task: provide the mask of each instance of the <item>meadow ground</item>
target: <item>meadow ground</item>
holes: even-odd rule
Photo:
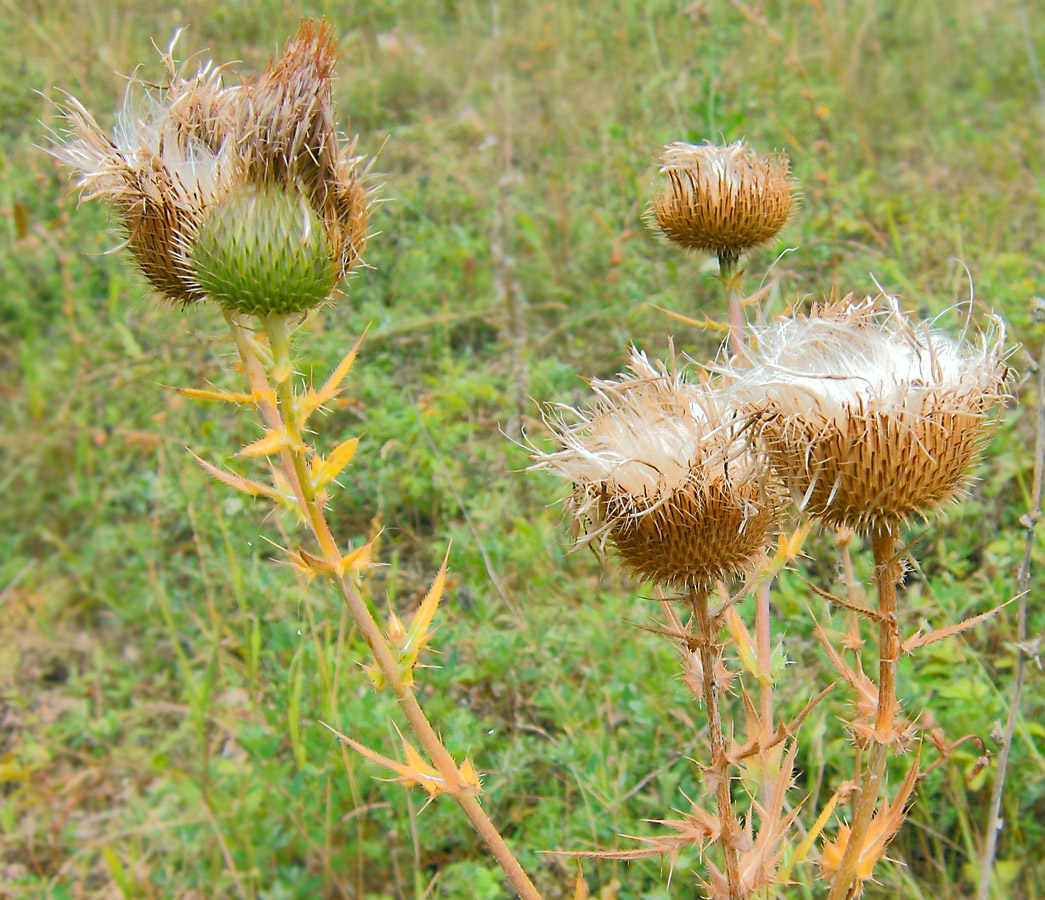
[[[505,897],[503,880],[453,806],[408,793],[333,741],[320,719],[386,751],[395,744],[393,704],[362,676],[363,648],[334,596],[272,562],[272,542],[293,543],[294,526],[209,480],[185,449],[221,461],[258,435],[248,416],[184,399],[161,386],[238,385],[215,308],[170,309],[147,295],[99,206],[78,206],[67,178],[44,153],[59,88],[77,95],[108,126],[125,90],[118,73],[163,78],[157,52],[185,24],[177,50],[258,70],[307,13],[330,19],[345,51],[335,98],[382,177],[365,268],[310,325],[301,346],[321,374],[370,326],[349,390],[322,422],[323,440],[363,435],[331,512],[337,534],[359,537],[382,525],[381,568],[369,586],[376,608],[412,609],[452,541],[451,584],[421,693],[447,744],[484,771],[485,804],[548,897],[570,896],[574,866],[542,849],[624,847],[696,792],[702,714],[686,699],[671,646],[634,625],[655,620],[651,592],[591,553],[569,554],[554,479],[526,473],[527,451],[506,435],[548,440],[535,400],[583,403],[586,378],[621,371],[630,342],[663,356],[668,338],[698,362],[715,356],[718,336],[665,315],[723,318],[721,289],[706,258],[681,255],[645,224],[660,146],[672,140],[737,140],[789,152],[803,203],[774,244],[747,259],[749,286],[767,285],[766,309],[836,289],[875,293],[873,278],[923,316],[975,300],[1006,319],[1011,342],[1038,354],[1045,263],[1045,14],[1015,0],[933,0],[916,4],[857,2],[367,3],[191,0],[162,12],[139,0],[2,0],[0,22],[0,785],[0,896],[18,898]],[[920,784],[911,816],[869,896],[972,897],[994,771],[980,757],[996,753],[1014,664],[1015,606],[900,665],[900,696],[962,744]],[[1030,488],[1036,398],[1026,349],[1010,359],[1022,376],[968,496],[938,523],[911,525],[919,567],[902,589],[904,632],[980,613],[1013,596]],[[1039,669],[1031,665],[1014,743],[993,898],[1034,898],[1045,893],[1045,701]],[[793,712],[832,678],[809,619],[831,614],[802,578],[829,586],[838,578],[831,535],[815,533],[774,593],[774,624],[790,659],[781,712]],[[840,687],[803,724],[798,794],[814,809],[848,773],[853,754],[839,722],[850,701]],[[693,852],[680,858],[671,887],[660,861],[587,863],[591,895],[623,899],[693,896]],[[1035,540],[1030,633],[1041,632],[1045,546]],[[788,896],[819,897],[808,866]],[[963,315],[951,310],[940,325],[958,331]]]

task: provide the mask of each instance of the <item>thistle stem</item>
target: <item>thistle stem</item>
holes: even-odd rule
[[[357,625],[408,723],[443,780],[446,792],[462,809],[523,900],[541,900],[541,896],[476,798],[462,789],[456,764],[424,713],[410,686],[406,684],[391,649],[354,582],[336,573],[330,577]],[[292,359],[286,316],[267,317],[261,322],[272,348],[274,390],[244,326],[235,316],[225,314],[259,410],[268,429],[288,436],[288,444],[301,444],[301,435],[296,417]],[[310,482],[305,454],[288,446],[278,453],[281,467],[326,561],[334,564],[340,561],[340,551]]]
[[[770,598],[771,582],[765,581],[756,590],[755,611],[756,652],[760,671],[759,683],[759,711],[760,727],[759,740],[762,747],[768,747],[773,739],[773,715],[774,709],[772,671],[772,643],[770,613]],[[739,256],[721,252],[718,256],[720,278],[727,296],[731,351],[735,354],[741,354],[745,347],[743,301],[738,268]],[[764,806],[772,792],[769,763],[766,754],[762,753],[760,757],[762,773],[761,797]]]
[[[744,321],[742,295],[739,287],[738,256],[722,252],[718,255],[720,279],[727,294],[729,330],[732,353],[738,354],[742,352],[744,347],[743,331],[744,327]]]
[[[718,691],[715,674],[723,648],[711,619],[706,592],[690,588],[689,599],[696,628],[696,636],[702,669],[703,695],[708,717],[712,759],[711,770],[714,782],[721,832],[720,840],[730,900],[743,900],[739,872],[739,861],[735,838],[740,828],[732,812],[728,761],[722,727]]]
[[[871,535],[880,618],[878,701],[875,719],[874,740],[858,791],[849,836],[837,871],[834,877],[828,900],[848,900],[852,885],[857,879],[865,841],[881,792],[886,765],[893,736],[893,722],[897,706],[895,691],[896,671],[899,654],[899,634],[897,618],[896,590],[902,571],[896,552],[896,535],[892,525],[887,523],[875,527]]]

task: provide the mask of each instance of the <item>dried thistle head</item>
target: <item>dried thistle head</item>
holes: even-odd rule
[[[535,468],[548,469],[574,485],[566,504],[575,537],[585,532],[578,544],[610,541],[627,567],[643,578],[681,587],[707,588],[717,580],[747,570],[761,554],[777,507],[771,491],[767,491],[750,451],[740,439],[724,394],[706,385],[690,384],[677,373],[654,367],[642,353],[633,350],[629,372],[614,380],[593,380],[595,398],[587,411],[566,410],[576,423],[553,422],[560,449],[549,453],[534,452]]]
[[[61,106],[70,136],[51,152],[78,175],[83,199],[104,197],[114,206],[127,232],[127,242],[152,287],[172,302],[189,303],[209,297],[237,312],[272,314],[296,313],[322,303],[360,257],[366,241],[368,197],[355,145],[336,131],[330,81],[338,54],[330,25],[306,21],[258,79],[225,86],[222,70],[205,63],[190,77],[175,63],[170,48],[163,56],[168,78],[159,90],[144,88],[144,100],[134,109],[128,96],[110,137],[80,102],[70,96]]]
[[[754,417],[756,433],[773,469],[787,484],[799,508],[833,526],[865,531],[927,514],[958,494],[989,430],[989,414],[1004,396],[1008,370],[1003,358],[1003,333],[998,326],[977,341],[956,340],[927,325],[909,321],[892,299],[855,301],[851,296],[814,308],[811,314],[778,321],[756,333],[754,358],[730,371],[745,413]]]
[[[733,258],[772,239],[790,218],[795,202],[794,185],[790,177],[790,163],[786,154],[759,155],[742,142],[724,146],[675,142],[665,148],[660,171],[668,176],[663,190],[654,194],[653,211],[658,226],[668,238],[686,248]]]

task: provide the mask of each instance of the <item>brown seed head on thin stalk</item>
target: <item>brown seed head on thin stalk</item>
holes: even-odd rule
[[[733,258],[772,239],[790,218],[795,204],[794,185],[790,177],[790,163],[786,154],[759,155],[742,142],[724,146],[675,142],[665,148],[660,171],[668,177],[664,189],[654,194],[653,211],[658,226],[668,238],[686,248]]]
[[[757,331],[753,358],[732,368],[734,386],[745,413],[754,417],[754,429],[773,469],[787,483],[799,508],[835,527],[847,527],[862,531],[930,513],[959,493],[989,430],[990,413],[1003,397],[1009,371],[1003,359],[1003,332],[999,324],[977,340],[954,339],[927,325],[909,320],[891,298],[855,300],[850,296],[815,308],[810,314],[782,320]]]
[[[83,198],[108,198],[126,227],[128,244],[152,287],[169,300],[187,304],[209,297],[238,312],[284,314],[301,311],[322,302],[359,259],[366,242],[368,203],[365,175],[353,143],[337,132],[330,87],[338,52],[330,25],[307,21],[258,78],[225,86],[222,69],[206,64],[191,76],[175,63],[170,48],[163,56],[168,78],[159,90],[133,83],[111,138],[82,104],[69,96],[61,106],[70,135],[51,152],[78,175]],[[129,98],[136,89],[143,92],[144,100],[135,106]],[[204,252],[197,247],[201,234],[207,239]]]
[[[593,380],[594,399],[587,411],[564,410],[575,423],[567,424],[561,415],[551,423],[560,449],[547,453],[534,452],[535,468],[550,470],[570,482],[574,490],[565,503],[575,537],[585,532],[578,545],[611,542],[627,567],[643,578],[678,587],[707,588],[717,580],[749,569],[762,551],[777,508],[771,491],[767,491],[751,453],[737,435],[737,429],[723,391],[685,381],[680,374],[653,366],[644,354],[633,350],[629,372],[614,380]]]

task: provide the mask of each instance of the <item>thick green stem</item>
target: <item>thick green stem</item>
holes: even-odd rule
[[[691,588],[689,598],[692,608],[703,677],[703,696],[707,712],[712,756],[711,770],[714,784],[721,831],[720,841],[730,900],[743,900],[739,871],[739,858],[735,840],[740,828],[732,812],[728,759],[722,727],[716,673],[722,649],[716,630],[712,624],[706,593]]]
[[[897,662],[899,657],[899,635],[897,619],[896,591],[902,572],[896,552],[896,534],[890,523],[875,527],[871,534],[880,619],[878,702],[875,719],[874,740],[858,791],[849,836],[827,900],[847,900],[858,873],[865,842],[882,789],[886,764],[892,743],[894,718],[897,707],[895,691]]]
[[[523,900],[542,900],[539,893],[477,800],[460,784],[458,767],[422,710],[410,686],[406,684],[391,649],[354,582],[345,576],[333,575],[332,579],[409,724],[443,780],[448,794],[462,809]],[[227,320],[262,417],[270,430],[287,435],[290,445],[302,443],[296,415],[289,333],[286,317],[267,317],[262,323],[271,345],[273,379],[276,383],[275,392],[244,328],[234,316],[226,316]],[[325,559],[332,567],[340,561],[340,551],[310,482],[305,454],[288,446],[279,453],[284,476],[288,480]]]

